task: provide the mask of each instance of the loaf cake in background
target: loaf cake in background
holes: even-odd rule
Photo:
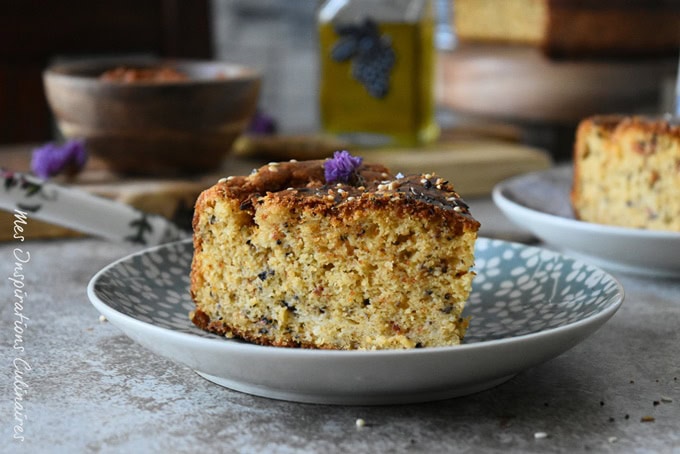
[[[671,119],[616,116],[596,116],[582,120],[577,130],[574,153],[574,172],[571,199],[575,217],[589,222],[629,227],[680,232],[680,125]]]
[[[191,274],[191,291],[196,307],[190,318],[202,329],[264,345],[329,349],[394,349],[456,345],[461,342],[468,323],[460,316],[471,288],[474,245],[479,225],[450,183],[435,175],[394,176],[382,165],[362,163],[344,151],[327,160],[271,163],[246,176],[228,177],[202,193],[196,204],[194,219],[194,255]]]
[[[612,57],[641,57],[676,56],[680,43],[680,3],[676,0],[454,0],[453,5],[453,21],[458,38],[464,42],[487,42],[525,44],[540,47],[547,56],[573,58],[607,56]]]

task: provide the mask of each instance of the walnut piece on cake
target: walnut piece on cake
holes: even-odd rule
[[[355,169],[339,181],[328,181],[329,160],[271,163],[246,176],[227,177],[202,193],[197,201],[194,219],[194,253],[191,275],[191,294],[197,306],[191,315],[193,322],[202,329],[264,345],[329,349],[378,349],[446,346],[460,344],[468,323],[461,315],[473,281],[474,246],[479,225],[450,183],[435,175],[392,176],[382,165],[357,163]]]

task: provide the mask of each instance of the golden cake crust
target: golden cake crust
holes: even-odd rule
[[[273,163],[259,168],[249,176],[236,176],[221,181],[201,194],[197,201],[193,224],[196,229],[201,208],[208,200],[233,198],[238,200],[242,210],[252,214],[258,198],[267,195],[280,205],[309,211],[322,216],[336,216],[345,217],[356,211],[371,210],[388,205],[394,210],[413,216],[431,217],[436,215],[444,217],[458,229],[456,234],[467,228],[479,229],[479,223],[470,215],[468,206],[447,180],[436,177],[425,187],[421,182],[423,176],[411,175],[388,187],[394,178],[384,166],[377,164],[363,165],[358,171],[364,184],[355,185],[344,183],[327,186],[324,182],[323,159],[297,162]],[[351,196],[353,203],[346,203]]]

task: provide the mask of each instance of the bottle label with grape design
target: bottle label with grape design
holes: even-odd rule
[[[369,94],[376,98],[384,98],[389,90],[390,75],[395,63],[395,55],[390,37],[385,34],[381,35],[377,23],[368,17],[361,25],[343,25],[336,27],[336,32],[339,37],[331,49],[331,58],[338,62],[351,61],[351,74],[354,79],[361,83]]]
[[[350,20],[320,22],[319,27],[320,49],[320,106],[321,126],[324,131],[366,146],[415,146],[435,140],[439,132],[434,115],[434,23],[430,20],[389,22],[367,15]]]

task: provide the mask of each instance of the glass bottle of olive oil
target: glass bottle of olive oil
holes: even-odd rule
[[[323,130],[361,146],[414,146],[430,142],[437,138],[439,131],[435,118],[434,94],[435,60],[433,11],[429,0],[326,0],[319,12],[320,66],[320,117]]]

